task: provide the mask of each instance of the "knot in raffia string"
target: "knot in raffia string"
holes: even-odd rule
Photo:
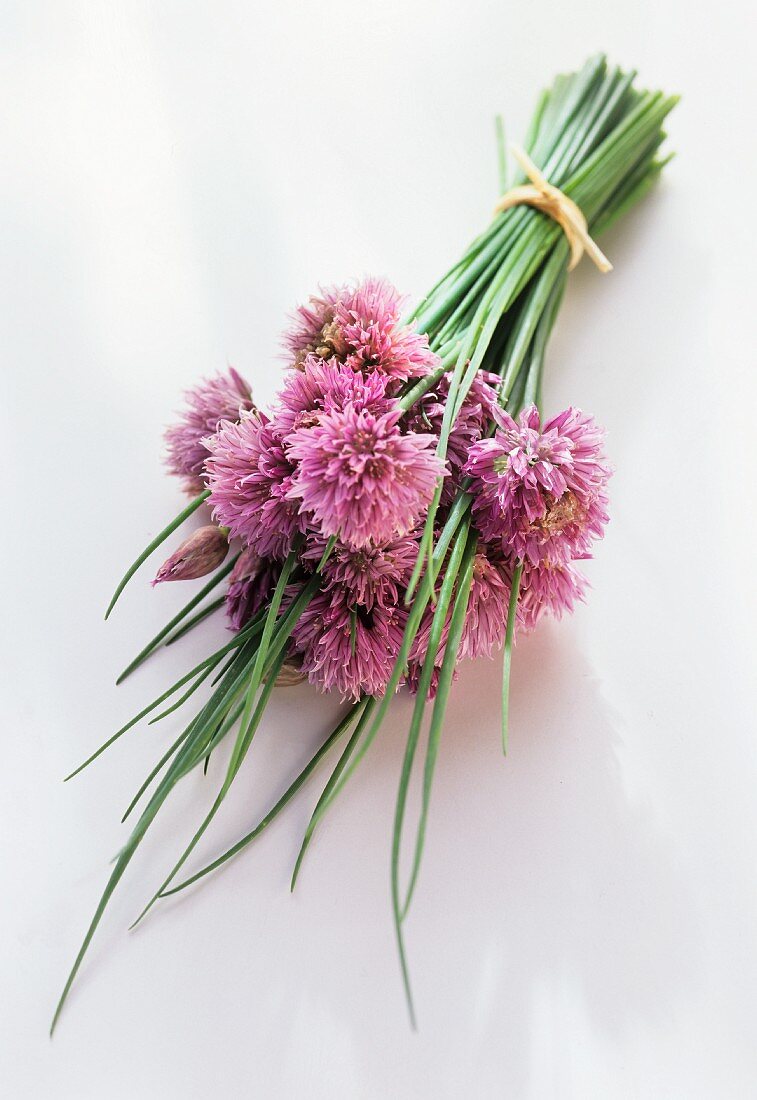
[[[560,225],[569,244],[571,255],[568,270],[574,270],[585,252],[601,272],[606,273],[612,270],[612,265],[588,233],[587,220],[578,205],[558,188],[549,183],[525,151],[513,143],[509,148],[531,183],[512,187],[500,198],[495,207],[495,212],[502,212],[517,205],[525,204],[530,205],[548,215]]]

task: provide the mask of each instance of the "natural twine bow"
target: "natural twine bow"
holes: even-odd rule
[[[585,251],[601,272],[606,273],[612,270],[612,265],[588,233],[587,221],[577,204],[559,189],[548,182],[525,151],[513,143],[509,148],[531,182],[511,188],[500,198],[495,207],[495,213],[504,211],[516,205],[525,204],[531,205],[551,217],[561,226],[569,243],[571,254],[568,270],[574,270]]]

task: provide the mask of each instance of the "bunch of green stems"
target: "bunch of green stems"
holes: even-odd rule
[[[477,537],[471,522],[471,498],[464,483],[451,506],[440,512],[441,485],[429,507],[418,560],[407,591],[408,617],[400,651],[384,696],[363,698],[351,705],[305,767],[260,822],[223,854],[182,881],[174,882],[229,791],[250,748],[286,653],[293,627],[321,585],[321,571],[334,545],[331,539],[315,573],[300,578],[296,545],[287,559],[269,604],[230,641],[189,671],[111,737],[70,775],[75,775],[142,719],[158,722],[177,710],[215,673],[209,698],[152,770],[126,809],[125,821],[154,782],[154,788],[114,866],[56,1008],[53,1029],[106,906],[151,823],[180,779],[207,761],[215,748],[238,725],[223,783],[207,815],[177,862],[136,920],[140,921],[158,899],[184,889],[245,849],[285,807],[339,740],[350,735],[313,811],[293,870],[292,889],[316,826],[366,754],[405,675],[411,647],[428,607],[432,608],[432,624],[404,753],[394,820],[391,868],[393,910],[404,984],[411,1017],[415,1021],[402,929],[418,878],[440,738],[470,594]],[[442,359],[438,372],[407,388],[400,401],[408,409],[448,371],[451,376],[438,450],[444,458],[453,425],[478,370],[484,369],[500,375],[500,402],[511,412],[540,399],[545,349],[565,289],[569,248],[560,228],[542,213],[521,205],[498,215],[416,308],[411,318]],[[656,156],[665,135],[661,125],[677,99],[634,89],[634,73],[609,68],[602,56],[591,59],[578,73],[560,77],[540,97],[524,146],[547,178],[575,201],[586,217],[593,236],[600,234],[650,189],[666,161]],[[401,889],[400,852],[410,781],[445,623],[449,626],[427,737],[420,807],[408,884]],[[162,645],[170,645],[223,603],[222,597],[200,606],[229,572],[234,561],[225,565],[143,649],[119,677],[119,683]],[[137,569],[208,497],[207,491],[198,495],[139,556],[118,585],[105,618]],[[503,744],[506,749],[509,675],[520,567],[515,567],[504,648],[502,706]],[[286,586],[299,582],[298,595],[281,611]],[[508,180],[501,155],[501,188],[520,182],[517,174]]]

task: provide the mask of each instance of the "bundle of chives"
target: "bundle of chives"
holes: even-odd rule
[[[227,794],[249,750],[287,650],[290,634],[321,584],[321,572],[335,544],[330,540],[319,566],[282,611],[282,600],[296,564],[296,548],[289,554],[269,603],[229,642],[190,671],[115,734],[76,771],[80,771],[125,732],[188,685],[187,691],[150,721],[156,722],[179,708],[220,665],[210,697],[151,772],[126,811],[126,819],[153,781],[164,771],[118,858],[62,993],[53,1022],[54,1027],[107,903],[145,834],[176,783],[203,762],[239,721],[239,727],[221,791],[194,837],[138,919],[161,897],[185,888],[242,850],[280,813],[340,737],[353,730],[310,820],[294,870],[292,886],[317,824],[359,764],[379,730],[391,698],[405,674],[411,647],[428,606],[434,605],[433,620],[401,772],[392,843],[392,892],[395,922],[408,1004],[413,1015],[402,931],[420,868],[435,761],[470,593],[477,537],[471,523],[471,497],[463,484],[437,532],[440,486],[429,508],[417,563],[408,590],[408,616],[400,651],[383,698],[364,697],[354,704],[267,815],[229,850],[176,886],[173,882]],[[444,371],[452,371],[439,442],[439,455],[445,456],[451,430],[479,369],[500,375],[499,401],[511,412],[539,400],[546,345],[564,292],[569,247],[559,226],[537,210],[522,206],[501,212],[419,304],[411,317],[441,358],[440,372],[408,388],[401,401],[406,410],[419,400]],[[590,60],[580,72],[559,78],[540,98],[524,145],[547,179],[580,207],[594,236],[602,232],[648,191],[666,161],[656,155],[665,135],[660,127],[676,99],[634,89],[635,74],[609,68],[602,56]],[[399,879],[399,855],[409,782],[430,686],[446,623],[448,632],[431,719],[424,769],[422,803],[409,882],[403,892]],[[169,644],[209,613],[218,601],[187,617],[231,568],[226,565],[139,654],[119,678],[127,676],[161,644]],[[107,614],[138,567],[208,496],[207,490],[196,497],[135,561],[117,588]],[[516,567],[512,583],[505,647],[503,697],[503,743],[506,737],[507,688],[520,567]]]

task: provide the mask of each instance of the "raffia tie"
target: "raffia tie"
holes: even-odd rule
[[[501,212],[521,204],[530,205],[548,215],[560,225],[570,246],[571,255],[568,270],[574,270],[585,252],[602,273],[610,272],[613,266],[588,233],[587,221],[578,205],[558,188],[548,182],[525,151],[513,143],[509,148],[531,182],[511,188],[500,198],[495,207],[495,212]]]

